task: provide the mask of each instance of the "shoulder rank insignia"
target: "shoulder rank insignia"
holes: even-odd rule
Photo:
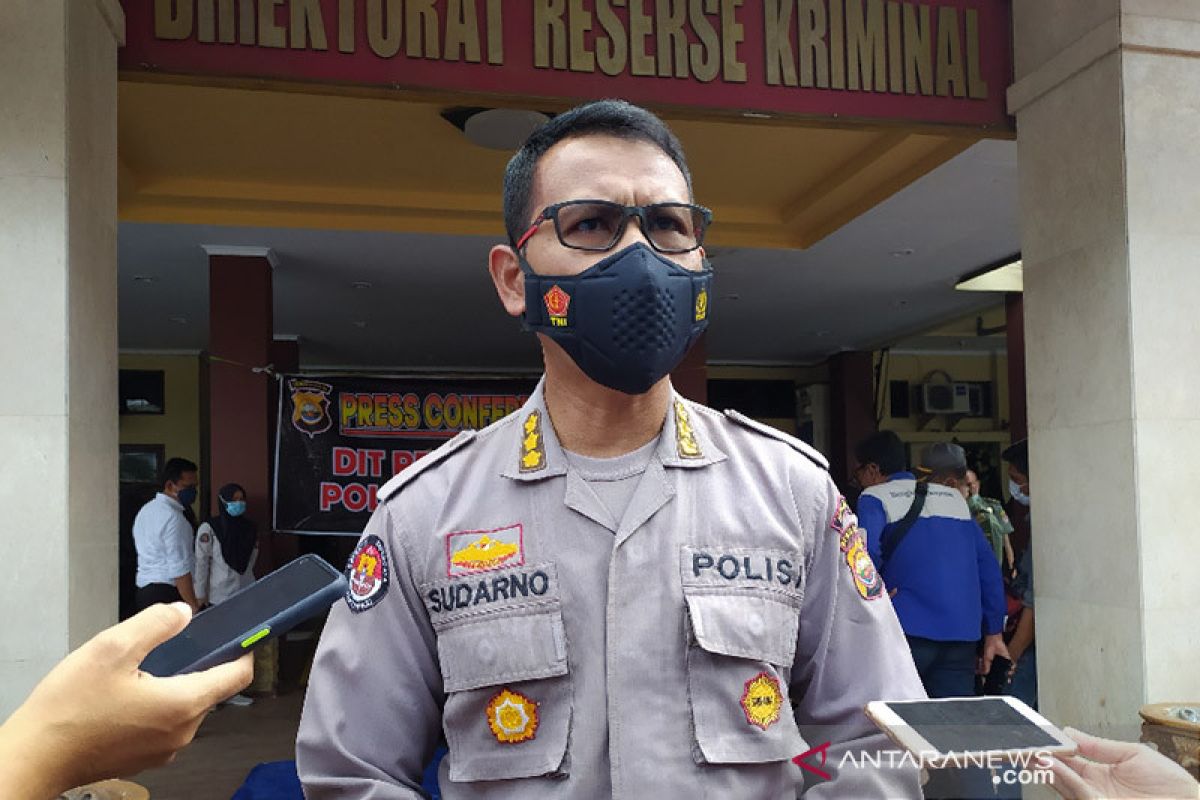
[[[519,468],[521,473],[535,472],[546,467],[546,459],[541,422],[541,413],[534,409],[523,421]]]
[[[822,454],[810,445],[795,437],[752,419],[733,409],[727,409],[724,413],[730,419],[748,428],[785,443],[802,454],[825,471],[829,469],[829,462]]]
[[[745,682],[741,703],[747,722],[764,730],[779,720],[783,699],[778,679],[766,672],[762,672]]]
[[[537,704],[521,694],[505,688],[495,695],[489,703],[486,710],[487,720],[491,732],[499,742],[506,744],[517,744],[535,738],[539,720],[538,715]]]
[[[476,430],[463,430],[444,444],[406,467],[382,486],[378,493],[380,502],[386,501],[398,493],[400,489],[423,472],[441,462],[454,453],[471,443],[477,434]]]
[[[674,403],[675,432],[676,436],[677,454],[682,458],[694,459],[703,457],[702,451],[691,424],[687,408],[681,400],[676,399]]]

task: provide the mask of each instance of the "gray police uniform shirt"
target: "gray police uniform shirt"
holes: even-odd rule
[[[479,432],[464,432],[387,483],[348,567],[351,588],[331,613],[315,658],[297,741],[298,768],[308,800],[419,798],[422,772],[443,734],[450,750],[439,769],[444,798],[793,798],[809,787],[805,797],[921,797],[917,772],[896,757],[896,768],[861,765],[890,745],[862,712],[868,700],[925,697],[895,614],[865,551],[865,540],[816,453],[800,442],[733,413],[723,415],[674,395],[657,449],[618,524],[570,466],[552,430],[540,385],[521,411]]]

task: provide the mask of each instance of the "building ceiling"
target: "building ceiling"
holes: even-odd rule
[[[486,250],[501,237],[498,187],[505,154],[475,148],[438,117],[428,122],[450,155],[414,150],[411,129],[364,115],[358,142],[323,142],[324,121],[317,119],[293,132],[302,145],[233,129],[212,142],[194,136],[197,125],[217,137],[211,126],[173,106],[163,112],[185,115],[159,127],[131,126],[125,112],[131,85],[123,85],[121,125],[120,344],[126,350],[202,350],[208,345],[207,257],[201,245],[270,246],[279,258],[275,273],[275,334],[299,336],[302,365],[390,369],[530,369],[538,367],[537,345],[502,312],[486,272]],[[692,136],[689,121],[672,122],[685,142],[696,177],[698,199],[714,207],[713,256],[716,278],[707,346],[710,363],[801,364],[818,362],[836,352],[895,344],[968,350],[996,348],[997,338],[977,339],[969,327],[953,336],[927,337],[922,333],[1001,302],[1000,295],[954,291],[958,277],[1018,252],[1016,147],[1014,141],[982,140],[865,210],[833,200],[806,204],[796,184],[779,178],[782,171],[819,177],[837,158],[809,151],[804,130],[708,122],[718,133]],[[402,183],[408,168],[461,189],[452,197]],[[841,154],[862,153],[880,133],[836,133]],[[278,93],[258,93],[247,109],[270,121]],[[804,223],[783,225],[777,211],[789,197]],[[752,230],[755,208],[766,209],[767,233]],[[273,152],[296,154],[311,149],[311,157],[278,159]],[[842,189],[826,170],[829,197]],[[329,149],[346,151],[343,161],[329,162]]]
[[[126,79],[119,86],[120,217],[126,221],[497,236],[501,233],[499,184],[510,153],[475,146],[441,115],[452,104],[393,99],[389,97],[241,88]],[[684,145],[693,168],[697,196],[722,222],[712,233],[712,244],[738,247],[807,248],[922,175],[969,147],[981,132],[948,128],[913,130],[896,127],[821,127],[752,118],[729,121],[665,115]]]

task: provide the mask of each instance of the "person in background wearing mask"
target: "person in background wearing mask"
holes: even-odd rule
[[[968,470],[965,479],[968,492],[967,500],[969,508],[991,544],[1004,576],[1011,577],[1015,568],[1015,561],[1010,536],[1014,529],[1000,500],[982,497],[980,493],[980,484],[977,474],[972,470]]]
[[[194,588],[200,607],[219,604],[236,592],[254,582],[253,568],[257,554],[257,532],[255,524],[246,518],[246,494],[242,486],[229,482],[218,491],[219,513],[202,523],[197,532],[195,547]],[[246,706],[253,704],[253,699],[238,693],[225,702],[231,705]]]
[[[815,780],[808,797],[921,797],[917,770],[844,763],[843,754],[876,753],[890,745],[862,712],[870,699],[924,697],[898,623],[853,516],[833,485],[824,458],[803,443],[733,412],[719,413],[679,396],[669,378],[709,320],[712,274],[701,248],[712,213],[694,203],[689,171],[679,141],[658,117],[620,100],[588,103],[558,115],[532,134],[506,167],[503,204],[509,241],[489,253],[489,270],[503,307],[538,335],[545,375],[522,409],[482,430],[461,433],[380,488],[377,507],[349,562],[349,593],[332,610],[314,661],[297,742],[297,765],[307,799],[417,800],[423,769],[443,733],[450,747],[439,768],[440,791],[447,800],[527,797],[584,799],[650,796],[792,798],[805,789],[805,773],[790,760],[817,746],[831,779]]]
[[[1032,560],[1032,537],[1018,563],[1016,576],[1012,582],[1011,591],[1020,599],[1022,608],[1017,618],[1015,629],[1008,643],[1009,652],[1013,663],[1007,693],[1020,699],[1033,708],[1037,709],[1038,695],[1037,684],[1034,609],[1034,586]],[[1008,465],[1009,491],[1015,501],[1027,507],[1030,503],[1030,487],[1028,453],[1028,440],[1022,440],[1008,447],[1002,454],[1002,458]]]
[[[198,468],[193,462],[182,458],[171,458],[164,465],[160,483],[162,490],[139,510],[133,525],[133,537],[137,555],[136,590],[136,606],[140,611],[155,603],[186,602],[195,612],[199,609],[192,578],[194,562],[193,545],[193,530],[184,515],[184,509],[191,506],[197,497]]]

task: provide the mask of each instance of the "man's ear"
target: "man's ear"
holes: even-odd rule
[[[489,271],[500,300],[508,315],[516,317],[522,315],[525,309],[525,290],[524,275],[520,267],[516,251],[510,245],[496,245],[489,252]]]

